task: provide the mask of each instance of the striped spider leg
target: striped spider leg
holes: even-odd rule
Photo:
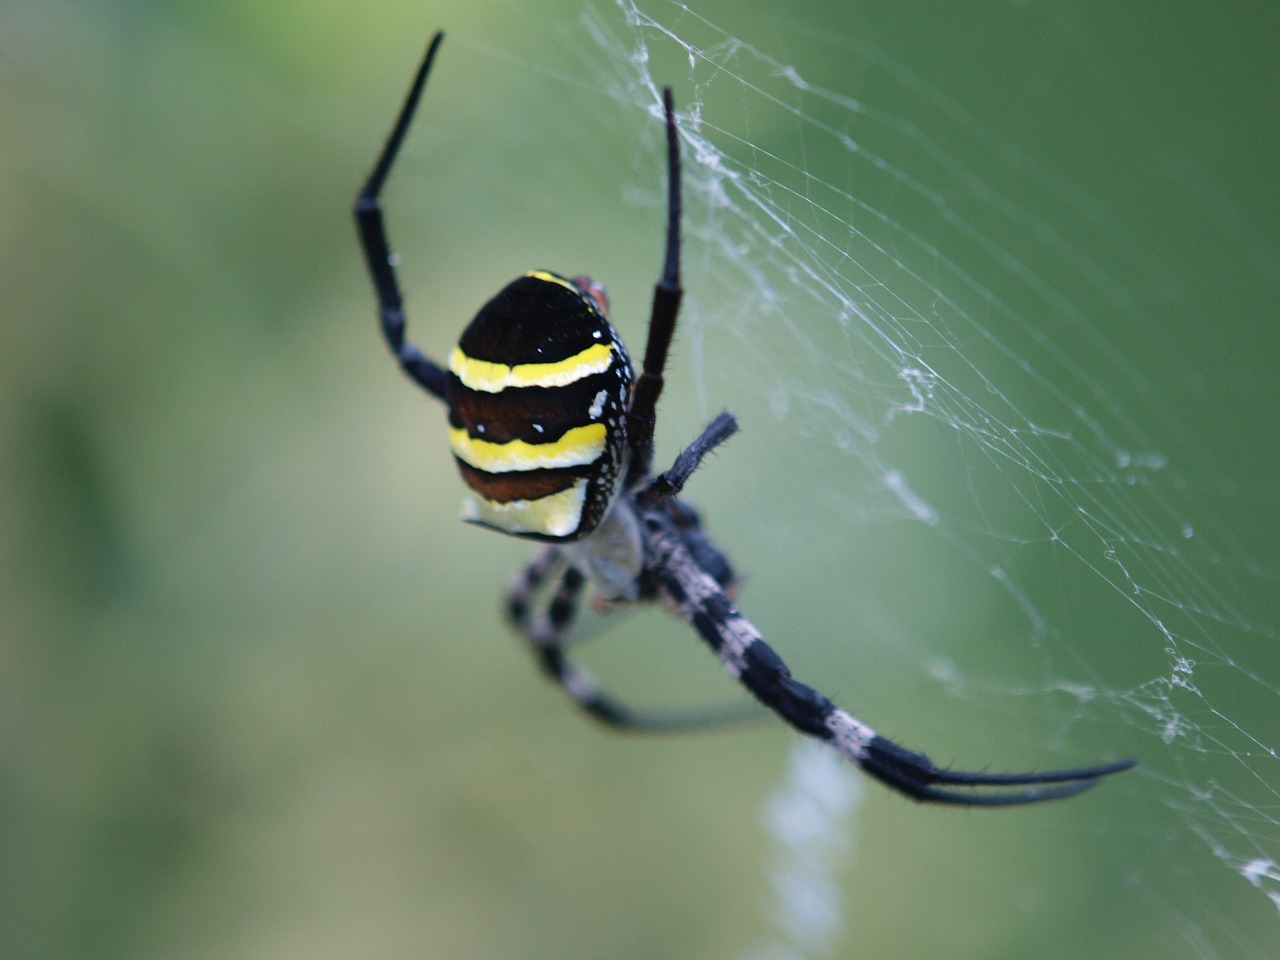
[[[549,545],[541,548],[512,581],[506,596],[507,618],[518,634],[526,640],[541,670],[590,716],[607,725],[623,731],[668,732],[712,727],[761,718],[764,714],[756,705],[735,703],[690,709],[639,709],[623,703],[604,691],[589,671],[567,658],[569,639],[586,577],[577,566],[568,563],[559,546]],[[727,564],[712,547],[711,568],[721,575],[728,573]],[[688,514],[676,513],[670,521],[677,526],[688,523]],[[695,534],[694,550],[710,547],[699,544]],[[541,607],[536,602],[541,594],[547,595]],[[726,587],[727,581],[716,581]]]
[[[727,439],[737,427],[723,424],[724,414],[706,430],[707,447],[682,465],[690,451],[684,451],[671,472],[662,475],[638,495],[647,571],[659,593],[693,627],[732,675],[761,703],[796,730],[827,743],[874,778],[916,800],[963,806],[1010,806],[1068,797],[1096,786],[1104,776],[1133,767],[1133,759],[1079,768],[1041,772],[998,774],[958,771],[937,766],[925,754],[911,751],[883,737],[810,686],[796,679],[782,660],[728,596],[714,572],[701,564],[687,532],[679,529],[661,507],[678,492],[707,451]]]

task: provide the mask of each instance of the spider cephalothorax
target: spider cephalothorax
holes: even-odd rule
[[[635,710],[612,698],[566,656],[566,642],[582,589],[589,583],[598,599],[609,603],[661,601],[689,623],[755,700],[797,730],[826,742],[873,777],[918,800],[973,806],[1022,804],[1074,795],[1134,763],[1131,759],[1071,770],[990,775],[945,769],[879,735],[813,688],[797,680],[730,598],[736,581],[730,564],[703,530],[697,513],[678,496],[705,456],[737,431],[734,417],[723,412],[661,474],[652,475],[654,414],[681,298],[679,141],[670,87],[663,90],[668,182],[666,256],[655,290],[642,369],[636,377],[626,349],[610,322],[603,287],[584,277],[570,279],[547,270],[531,270],[497,293],[466,327],[445,368],[406,341],[403,308],[379,203],[381,190],[410,124],[443,36],[433,37],[382,153],[357,200],[355,213],[364,255],[377,293],[381,328],[391,350],[411,380],[448,405],[450,444],[468,491],[463,518],[514,535],[546,542],[508,591],[506,612],[547,673],[585,711],[616,728],[657,730],[688,729],[741,718],[741,709],[668,713]]]

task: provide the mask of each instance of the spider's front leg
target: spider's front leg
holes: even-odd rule
[[[650,732],[669,732],[720,726],[756,717],[760,714],[753,704],[694,710],[640,710],[625,704],[603,691],[590,672],[569,660],[566,654],[569,637],[586,577],[576,567],[566,564],[560,547],[548,547],[541,550],[513,582],[506,596],[506,610],[513,627],[528,643],[541,669],[582,709],[597,720],[620,730]],[[564,569],[541,610],[537,608],[535,601],[562,565]]]
[[[505,607],[509,621],[519,634],[536,646],[559,644],[561,638],[570,629],[575,614],[577,589],[582,584],[566,580],[562,572],[560,585],[544,611],[535,609],[535,602],[547,582],[565,563],[560,548],[548,546],[539,551],[512,581],[505,596]]]
[[[645,551],[650,575],[683,618],[687,619],[730,672],[766,707],[800,732],[826,742],[873,777],[916,800],[966,806],[1018,805],[1071,796],[1097,785],[1103,777],[1135,765],[1133,759],[1078,769],[1020,774],[973,773],[939,768],[924,754],[910,751],[883,737],[813,688],[793,677],[788,667],[728,598],[714,574],[701,566],[682,533],[660,509],[644,511]]]

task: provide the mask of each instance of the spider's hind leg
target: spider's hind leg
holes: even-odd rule
[[[447,376],[446,370],[425,356],[420,349],[406,339],[403,299],[395,273],[395,261],[389,245],[380,200],[381,191],[410,126],[437,52],[443,39],[443,33],[437,32],[432,39],[407,94],[388,139],[356,201],[354,211],[361,246],[377,297],[379,321],[387,345],[406,374],[422,388],[439,399],[444,399]]]

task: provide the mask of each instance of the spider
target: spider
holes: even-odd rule
[[[1133,765],[1133,759],[1073,769],[1026,773],[963,772],[938,766],[927,757],[888,740],[796,677],[731,599],[737,581],[730,563],[704,532],[697,512],[678,495],[705,458],[737,431],[737,422],[729,412],[718,415],[666,470],[653,475],[655,412],[682,294],[679,271],[681,210],[679,140],[670,86],[664,89],[667,195],[665,258],[654,292],[645,353],[638,378],[610,318],[604,287],[586,277],[569,277],[544,269],[531,270],[510,283],[477,312],[443,367],[406,339],[403,307],[379,197],[409,128],[444,35],[433,35],[387,140],[354,206],[358,234],[376,294],[382,334],[402,369],[418,386],[447,405],[451,449],[466,486],[464,520],[544,544],[508,590],[505,612],[547,675],[586,713],[610,726],[627,730],[687,730],[741,719],[741,711],[657,712],[634,709],[611,696],[567,656],[567,639],[583,589],[589,584],[604,605],[662,601],[687,622],[757,702],[800,732],[828,744],[871,776],[914,800],[965,806],[1018,805],[1072,796]]]

